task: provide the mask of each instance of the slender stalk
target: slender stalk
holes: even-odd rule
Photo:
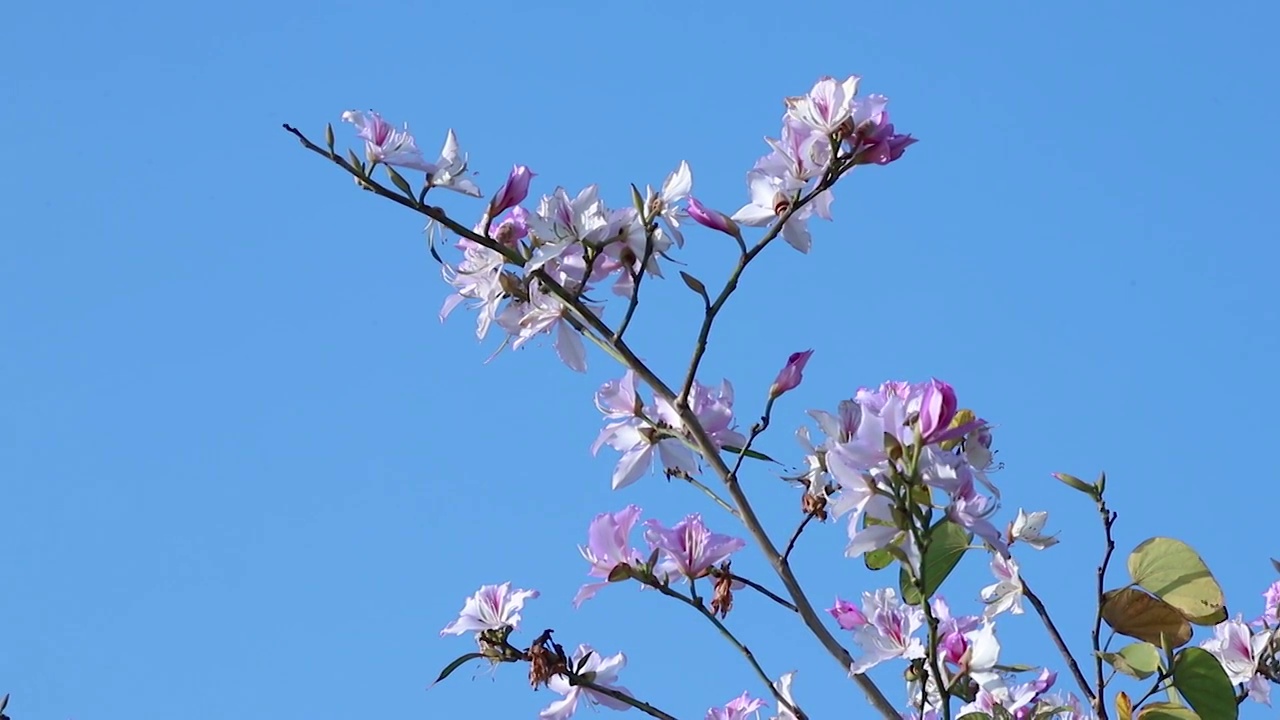
[[[788,560],[790,555],[794,548],[801,534],[809,522],[814,519],[815,514],[810,511],[799,524],[791,536],[786,546],[783,556],[784,561]]]
[[[726,573],[716,568],[712,568],[711,573],[714,577],[719,577],[723,576],[752,588],[769,598],[780,605],[794,612],[798,611],[796,606],[757,582],[751,580],[730,572]]]
[[[1099,492],[1097,499],[1097,506],[1102,519],[1105,541],[1105,550],[1103,558],[1097,569],[1097,608],[1091,639],[1095,659],[1096,693],[1093,697],[1093,708],[1100,720],[1108,720],[1104,693],[1105,685],[1102,654],[1102,648],[1100,643],[1103,606],[1105,602],[1105,576],[1116,545],[1111,531],[1118,515],[1107,508],[1105,501]]]
[[[597,684],[580,676],[569,674],[570,684],[587,688],[597,693],[607,696],[624,703],[652,717],[662,720],[679,720],[675,717],[657,708],[650,704],[632,697],[618,690]]]
[[[807,716],[795,705],[787,701],[775,687],[771,678],[763,669],[752,653],[696,595],[687,596],[659,583],[646,583],[664,595],[674,598],[695,609],[715,626],[722,636],[738,649],[779,704],[796,714],[799,720],[807,720]]]
[[[1076,682],[1091,704],[1097,704],[1095,695],[1077,662],[1051,618],[1043,602],[1031,589],[1024,578],[1021,580],[1023,594],[1033,606],[1040,617],[1063,658],[1066,662]]]

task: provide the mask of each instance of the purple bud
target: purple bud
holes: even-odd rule
[[[834,606],[827,611],[835,618],[839,626],[845,630],[855,630],[868,624],[868,618],[851,602],[837,598]]]
[[[769,394],[771,398],[775,398],[799,386],[803,378],[802,373],[814,350],[807,350],[791,354],[785,366],[780,371],[770,389]]]
[[[509,209],[518,205],[525,200],[528,194],[530,181],[536,175],[528,167],[521,165],[515,165],[512,169],[507,179],[491,201],[489,208],[489,217],[494,217]]]
[[[924,387],[921,402],[919,421],[921,435],[926,443],[933,442],[936,437],[948,429],[957,412],[958,406],[956,395],[951,385],[936,379],[931,379]]]
[[[738,225],[729,217],[718,211],[706,208],[695,197],[689,197],[688,202],[688,214],[697,223],[740,239],[741,235]]]

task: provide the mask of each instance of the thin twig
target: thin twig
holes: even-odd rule
[[[622,702],[653,717],[662,720],[677,720],[677,718],[657,708],[650,704],[632,697],[618,690],[597,684],[576,674],[569,674],[570,684],[580,686]]]
[[[1021,581],[1023,594],[1030,602],[1040,617],[1063,658],[1066,662],[1075,680],[1091,704],[1095,704],[1096,697],[1077,662],[1051,618],[1041,599],[1031,590],[1024,577]]]
[[[784,698],[780,691],[775,687],[771,678],[763,669],[752,653],[724,624],[700,599],[693,595],[687,596],[659,583],[653,583],[649,585],[664,595],[677,599],[695,609],[704,617],[714,624],[724,638],[736,647],[743,655],[761,680],[773,695],[778,704],[793,712],[799,720],[807,720],[807,716],[798,707]]]
[[[753,589],[793,612],[797,611],[796,606],[778,595],[762,585],[756,582],[731,572],[727,573],[717,568],[711,568],[711,574],[716,577],[727,577],[734,581],[743,583],[744,585]]]
[[[1103,558],[1097,570],[1097,610],[1091,638],[1094,655],[1097,686],[1093,701],[1094,712],[1099,716],[1099,720],[1108,720],[1104,692],[1105,686],[1101,643],[1100,642],[1103,606],[1106,598],[1105,577],[1115,546],[1112,529],[1118,515],[1108,509],[1100,491],[1096,499],[1098,509],[1102,519],[1106,545]]]
[[[791,536],[787,544],[784,552],[782,556],[784,562],[787,561],[801,534],[809,522],[815,518],[815,513],[810,511],[799,524]]]

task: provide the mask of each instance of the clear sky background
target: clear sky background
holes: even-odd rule
[[[1006,522],[1020,506],[1048,510],[1062,545],[1024,558],[1024,570],[1083,655],[1101,542],[1094,508],[1048,474],[1108,472],[1121,553],[1153,534],[1175,534],[1199,548],[1227,590],[1231,611],[1257,616],[1274,554],[1278,338],[1275,219],[1277,11],[1272,3],[695,3],[345,2],[71,3],[13,3],[0,14],[0,96],[9,137],[0,184],[0,509],[0,685],[15,720],[532,717],[556,696],[527,690],[523,667],[504,666],[493,678],[467,669],[427,692],[439,668],[474,644],[437,634],[479,585],[507,580],[543,591],[525,612],[526,629],[629,654],[625,685],[683,719],[761,686],[708,624],[670,601],[615,586],[575,612],[568,603],[586,574],[576,550],[593,515],[635,503],[668,524],[701,509],[714,529],[737,533],[729,518],[687,487],[652,477],[616,494],[607,481],[616,456],[588,454],[601,423],[591,393],[619,371],[595,352],[586,377],[563,369],[546,342],[485,364],[497,338],[478,346],[469,314],[438,323],[446,288],[424,244],[422,218],[368,194],[279,129],[287,121],[321,139],[346,108],[374,108],[412,127],[430,157],[453,126],[489,194],[515,161],[535,169],[535,194],[597,182],[611,204],[627,203],[629,182],[658,184],[684,158],[692,165],[697,196],[730,213],[746,200],[744,174],[777,130],[783,96],[803,93],[820,75],[862,74],[864,91],[887,93],[895,123],[922,140],[892,167],[860,169],[836,191],[835,224],[818,223],[811,256],[777,245],[753,268],[715,333],[703,381],[733,380],[744,425],[760,411],[765,389],[788,352],[815,348],[804,386],[784,399],[761,449],[794,463],[802,456],[791,435],[808,408],[831,408],[864,384],[937,376],[955,384],[962,402],[996,423]],[[787,614],[744,594],[729,619],[774,675],[797,668],[796,696],[815,718],[865,717],[860,693]],[[685,367],[698,301],[675,279],[650,285],[632,342],[663,373]],[[892,581],[842,557],[843,526],[812,527],[801,540],[799,571],[820,607]],[[745,480],[771,531],[785,537],[798,519],[797,497],[762,467]],[[1031,614],[1001,621],[1006,661],[1060,665]],[[726,237],[694,230],[682,258],[708,285],[720,281],[733,257]],[[971,557],[943,590],[960,612],[976,612],[987,562]],[[482,204],[451,196],[447,205],[469,224]],[[776,585],[749,552],[734,567]],[[900,701],[899,664],[875,676]],[[1275,711],[1249,705],[1247,718],[1274,717]]]

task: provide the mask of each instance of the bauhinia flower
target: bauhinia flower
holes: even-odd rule
[[[1036,679],[1025,683],[1008,684],[1002,676],[994,675],[985,683],[980,682],[978,691],[973,701],[963,705],[957,713],[961,716],[970,713],[991,713],[996,707],[1000,707],[1019,720],[1032,717],[1032,712],[1041,697],[1056,681],[1056,673],[1044,668]]]
[[[924,614],[922,608],[902,603],[893,589],[886,588],[863,594],[863,614],[869,622],[854,631],[854,640],[862,649],[864,654],[850,665],[851,674],[862,674],[884,661],[897,658],[911,660],[925,657],[925,649],[920,639],[912,635],[924,625]]]
[[[440,156],[432,169],[428,170],[427,187],[442,187],[472,197],[482,197],[482,192],[467,176],[468,172],[467,155],[460,150],[454,130],[449,129]]]
[[[784,169],[789,165],[784,159],[765,156],[747,176],[750,201],[730,217],[736,223],[756,227],[766,226],[783,217],[787,218],[781,229],[782,238],[794,248],[803,253],[807,253],[811,247],[812,241],[807,222],[813,211],[812,205],[806,205],[791,212],[804,186],[798,181],[785,177]]]
[[[980,595],[986,606],[984,616],[989,619],[1007,610],[1016,615],[1024,613],[1022,606],[1023,588],[1016,559],[994,552],[990,567],[997,582],[982,589]]]
[[[1252,624],[1261,626],[1276,627],[1280,622],[1277,616],[1277,612],[1280,607],[1280,580],[1272,583],[1264,593],[1264,609],[1263,614]]]
[[[458,618],[441,630],[441,636],[450,635],[459,635],[469,632],[482,632],[488,630],[499,630],[505,627],[518,628],[521,618],[520,613],[526,600],[539,597],[537,590],[513,590],[508,582],[501,585],[484,585],[472,596],[466,600]]]
[[[727,559],[731,554],[746,546],[742,539],[711,532],[704,524],[700,515],[694,512],[671,528],[665,528],[656,520],[645,521],[645,538],[651,547],[663,551],[655,572],[656,576],[680,576],[695,580],[706,575],[712,567]]]
[[[596,394],[596,405],[610,421],[603,430],[591,449],[594,455],[606,444],[622,453],[612,477],[612,487],[616,490],[633,483],[651,469],[656,455],[669,472],[697,473],[697,465],[691,452],[676,438],[662,436],[642,414],[643,407],[636,393],[634,371],[629,371],[619,380],[605,383]]]
[[[710,708],[705,716],[705,720],[748,720],[759,717],[759,711],[768,704],[762,700],[751,698],[749,694],[745,692],[740,696],[734,699],[722,707]]]
[[[841,82],[831,77],[822,77],[806,95],[786,98],[787,115],[823,134],[830,134],[839,129],[852,117],[860,77],[851,75]]]
[[[1040,511],[1029,513],[1020,508],[1017,516],[1010,526],[1008,534],[1009,543],[1022,542],[1038,550],[1042,550],[1052,546],[1059,542],[1056,536],[1047,536],[1042,533],[1047,520],[1048,511]]]
[[[799,386],[803,379],[803,371],[813,353],[812,349],[791,354],[787,362],[777,376],[769,390],[769,397],[775,398]]]
[[[680,165],[665,180],[660,191],[656,195],[652,187],[647,187],[645,205],[656,217],[661,219],[664,226],[657,229],[657,233],[675,243],[678,247],[683,247],[684,241],[679,222],[685,213],[678,204],[688,199],[692,189],[692,178],[691,171],[686,161],[681,161]]]
[[[700,427],[717,447],[729,446],[741,448],[747,439],[735,429],[733,412],[734,394],[733,388],[728,380],[724,380],[717,389],[695,381],[688,399],[688,405],[698,420]],[[658,418],[673,428],[684,428],[684,423],[679,413],[670,403],[660,399],[657,403]]]
[[[425,160],[406,124],[403,130],[397,130],[377,113],[372,111],[366,113],[354,110],[342,112],[342,121],[351,123],[356,127],[358,137],[364,139],[366,144],[366,158],[370,163],[379,162],[385,165],[411,168],[430,173],[436,169],[433,164]]]
[[[619,512],[598,514],[588,528],[588,544],[579,548],[582,555],[591,566],[588,574],[592,577],[606,579],[615,568],[622,564],[638,565],[644,562],[644,558],[629,543],[629,536],[642,511],[638,506],[630,505]],[[583,585],[572,602],[576,608],[609,583],[605,582]]]
[[[1215,656],[1219,661],[1233,685],[1242,685],[1251,699],[1269,706],[1270,681],[1258,673],[1259,663],[1267,646],[1271,643],[1276,631],[1265,629],[1254,633],[1239,615],[1233,619],[1217,624],[1214,628],[1214,637],[1201,643],[1202,648]]]
[[[586,352],[580,333],[565,318],[574,316],[565,303],[542,289],[541,283],[533,282],[529,284],[529,302],[518,307],[518,316],[507,330],[516,338],[511,346],[514,351],[531,339],[541,334],[555,332],[556,338],[554,345],[557,355],[566,366],[578,372],[586,372]],[[597,306],[585,305],[589,310],[596,313],[601,309]]]
[[[573,716],[580,702],[585,700],[588,705],[601,705],[617,710],[626,710],[630,708],[629,704],[593,689],[579,685],[571,685],[568,678],[563,675],[555,675],[547,681],[547,687],[565,697],[556,701],[540,712],[539,717],[545,720],[564,720]],[[571,668],[578,668],[577,674],[588,679],[594,684],[631,696],[630,691],[617,683],[617,676],[626,664],[625,654],[620,653],[604,658],[589,646],[584,644],[577,648],[569,664]]]

